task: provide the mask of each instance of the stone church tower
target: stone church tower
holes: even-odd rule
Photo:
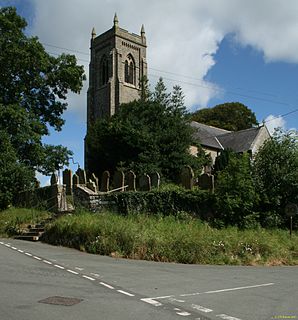
[[[116,14],[115,14],[113,28],[96,37],[95,29],[92,30],[91,47],[91,58],[89,68],[89,85],[87,101],[87,132],[91,124],[95,122],[98,118],[109,117],[116,113],[119,107],[123,103],[127,103],[139,98],[140,90],[140,81],[143,76],[147,76],[146,49],[146,40],[144,28],[142,25],[140,35],[132,34],[118,26],[118,19]]]
[[[90,127],[97,119],[111,116],[116,113],[119,107],[123,103],[127,103],[140,98],[140,82],[143,77],[147,75],[146,50],[146,40],[144,26],[141,29],[140,35],[133,34],[119,27],[117,15],[115,14],[113,27],[97,37],[94,27],[91,36],[91,54],[89,68],[89,87],[87,95],[87,134]],[[88,172],[88,151],[85,143],[85,168]]]

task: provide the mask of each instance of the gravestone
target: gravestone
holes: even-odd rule
[[[72,171],[69,169],[65,169],[63,172],[63,184],[66,185],[66,195],[72,195]]]
[[[145,174],[144,174],[140,176],[139,181],[139,190],[142,191],[150,191],[151,189],[151,180],[149,175]]]
[[[103,192],[108,192],[109,190],[110,179],[110,175],[109,171],[104,171],[102,175],[101,182],[101,186],[100,191]]]
[[[203,173],[198,179],[198,185],[201,189],[206,190],[210,190],[213,194],[214,190],[214,176],[210,174],[206,173]]]
[[[98,191],[99,184],[99,180],[95,175],[94,173],[93,173],[90,178],[90,180],[94,182],[97,188]]]
[[[134,172],[133,171],[129,171],[126,175],[126,184],[128,185],[127,190],[130,191],[136,191],[136,176]]]
[[[86,186],[88,186],[86,187],[94,192],[97,192],[98,190],[96,186],[95,182],[90,179]]]
[[[118,189],[117,191],[121,192],[125,191],[124,190],[125,175],[123,171],[117,171],[114,173],[113,180],[113,189]]]
[[[184,188],[188,189],[192,189],[194,184],[194,173],[191,167],[190,166],[186,166],[182,169],[181,176],[181,183]]]
[[[77,176],[78,174],[79,180],[79,184],[86,185],[87,181],[86,174],[85,170],[84,170],[80,168],[76,171]]]
[[[157,172],[155,172],[150,175],[151,180],[151,184],[152,188],[159,188],[160,184],[160,174]]]
[[[54,173],[51,175],[50,184],[53,185],[57,185],[58,183],[58,175]]]
[[[79,184],[79,176],[76,174],[74,174],[72,178],[73,187],[74,186],[80,185]]]

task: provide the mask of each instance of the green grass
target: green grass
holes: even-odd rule
[[[7,237],[19,234],[24,226],[28,224],[34,224],[39,222],[49,217],[50,213],[44,211],[40,211],[32,209],[14,208],[10,208],[4,211],[0,211],[0,237]]]
[[[263,229],[251,230],[239,230],[233,227],[224,229],[216,229],[201,221],[189,218],[180,220],[172,216],[162,217],[155,217],[144,215],[138,215],[122,216],[110,213],[95,214],[84,212],[79,212],[71,216],[64,216],[56,220],[47,227],[44,239],[48,243],[76,248],[91,253],[127,258],[171,262],[198,264],[268,265],[298,265],[298,235],[296,231],[290,240],[288,231],[282,230],[267,230]]]

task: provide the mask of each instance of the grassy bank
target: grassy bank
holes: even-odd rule
[[[33,209],[28,209],[10,208],[10,209],[0,212],[0,237],[7,237],[19,234],[20,230],[27,224],[34,224],[39,222],[49,217],[50,215],[48,212],[35,210]]]
[[[232,264],[255,265],[298,265],[298,233],[294,233],[291,240],[287,231],[281,230],[268,230],[262,229],[241,231],[236,228],[216,229],[212,228],[207,224],[197,220],[188,219],[180,220],[171,216],[165,217],[155,217],[143,215],[123,216],[109,213],[95,214],[83,212],[74,215],[61,217],[47,227],[44,239],[48,243],[76,248],[90,253],[135,259],[200,264]]]

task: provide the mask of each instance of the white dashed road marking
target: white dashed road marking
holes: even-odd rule
[[[56,264],[54,266],[60,269],[66,269],[64,267]]]
[[[73,274],[78,275],[79,273],[75,271],[68,269],[67,270],[68,272]]]
[[[84,275],[82,275],[83,278],[93,281],[95,281],[95,279],[91,277]]]
[[[186,316],[192,315],[191,314],[191,313],[183,311],[181,312],[176,312],[177,315]]]
[[[21,253],[24,253],[24,251],[19,249],[17,251]]]
[[[45,260],[42,261],[45,263],[50,265],[54,264],[52,262]]]
[[[221,315],[216,315],[216,317],[217,317],[224,320],[241,320],[241,319],[234,317],[224,314],[219,314]]]
[[[27,252],[25,252],[25,255],[32,257],[32,254],[31,254]]]
[[[207,313],[214,311],[212,309],[206,308],[202,306],[194,304],[192,304],[192,308],[199,311]]]
[[[33,256],[33,258],[40,261],[41,260],[43,260],[39,257],[35,256]]]
[[[135,296],[135,295],[125,291],[121,290],[117,290],[117,292],[118,292],[131,297]]]
[[[110,289],[114,289],[114,287],[110,285],[103,282],[100,282],[100,284]]]
[[[142,301],[150,304],[156,306],[160,306],[163,304],[159,302],[155,300],[154,300],[151,298],[142,298],[144,299],[139,299]]]

